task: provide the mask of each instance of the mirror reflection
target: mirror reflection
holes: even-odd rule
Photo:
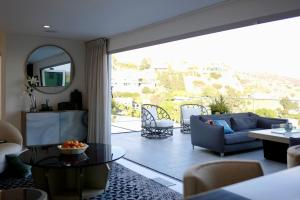
[[[40,47],[33,51],[29,56],[27,60],[26,65],[27,78],[31,78],[33,77],[37,79],[38,85],[36,89],[46,93],[54,93],[64,89],[69,86],[72,80],[72,73],[73,63],[71,58],[67,52],[61,48],[54,46],[48,45],[50,46],[46,46]],[[51,90],[47,91],[46,87],[51,87]],[[55,88],[59,88],[59,90],[53,90],[53,86]]]

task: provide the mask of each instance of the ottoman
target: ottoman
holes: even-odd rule
[[[298,166],[300,165],[300,145],[296,145],[296,146],[289,147],[287,151],[287,167],[289,168],[293,167]]]

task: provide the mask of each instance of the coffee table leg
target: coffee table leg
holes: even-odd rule
[[[263,144],[264,156],[265,158],[271,160],[286,163],[287,161],[287,150],[289,146],[288,144],[276,142],[265,140],[263,140]]]
[[[80,200],[84,199],[83,198],[83,185],[84,177],[82,168],[80,168],[79,171],[79,196]]]

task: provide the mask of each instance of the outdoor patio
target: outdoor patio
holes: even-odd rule
[[[262,149],[242,152],[232,154],[221,157],[219,155],[202,148],[196,146],[194,150],[192,148],[190,134],[181,134],[179,128],[174,128],[174,136],[164,139],[149,139],[142,137],[140,132],[132,132],[116,134],[112,134],[112,144],[120,146],[126,149],[127,152],[125,158],[129,160],[150,168],[180,180],[182,180],[185,170],[194,164],[215,160],[237,159],[248,160],[258,160],[262,165],[265,174],[273,173],[281,170],[286,169],[286,164],[276,162],[264,159]]]

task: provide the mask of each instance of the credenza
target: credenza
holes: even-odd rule
[[[87,134],[87,111],[79,110],[67,110],[69,111],[45,112],[22,112],[22,132],[24,140],[24,144],[27,146],[40,145],[57,144],[62,143],[66,140],[74,139],[82,141],[86,140]]]

